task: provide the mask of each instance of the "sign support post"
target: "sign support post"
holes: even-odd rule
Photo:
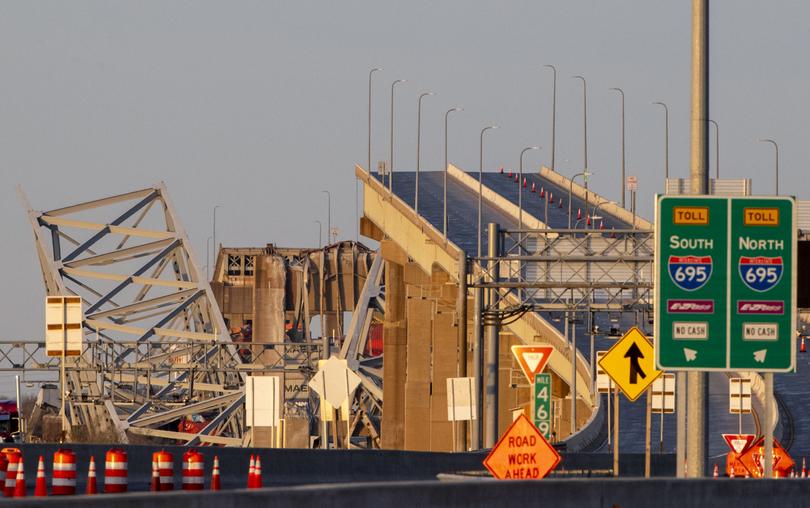
[[[773,372],[767,372],[763,374],[765,385],[766,398],[765,405],[765,417],[764,434],[765,438],[764,447],[764,477],[768,479],[773,478],[773,429],[774,407],[773,382]]]
[[[648,389],[646,399],[646,421],[645,444],[645,478],[649,478],[651,474],[651,420],[652,398],[651,390]]]
[[[619,477],[619,388],[616,386],[613,393],[614,412],[613,414],[614,418],[613,429],[614,434],[613,437],[613,477]]]

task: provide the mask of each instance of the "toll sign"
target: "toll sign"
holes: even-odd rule
[[[521,414],[512,424],[502,436],[483,463],[493,476],[498,479],[514,479],[519,480],[544,478],[559,464],[561,457],[554,448],[524,414]]]

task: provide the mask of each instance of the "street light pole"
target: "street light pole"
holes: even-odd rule
[[[371,173],[371,156],[372,134],[372,77],[374,72],[380,71],[384,70],[381,68],[374,68],[370,70],[368,77],[368,165],[367,170]]]
[[[390,119],[390,156],[389,161],[390,165],[389,170],[389,192],[392,192],[392,183],[394,167],[394,89],[397,84],[406,82],[407,80],[403,79],[399,79],[392,82],[391,89]]]
[[[656,105],[660,105],[664,108],[665,114],[665,187],[666,185],[666,181],[669,177],[669,127],[668,110],[668,106],[664,103],[659,101],[652,104]]]
[[[447,240],[448,219],[447,216],[447,182],[449,165],[448,156],[448,117],[450,113],[463,111],[463,108],[457,107],[453,107],[446,111],[444,125],[445,129],[444,134],[444,160],[443,205],[443,233],[446,242]]]
[[[588,167],[587,130],[587,85],[586,80],[582,75],[573,76],[574,79],[579,79],[582,81],[583,89],[583,158],[584,162],[583,171],[587,172],[589,165]],[[588,184],[586,178],[585,183],[586,198],[585,205],[585,213],[588,214],[588,204],[587,200],[588,190]]]
[[[210,245],[213,237],[211,236],[210,235],[207,239],[206,244],[206,280],[210,282],[210,252],[211,248]]]
[[[621,177],[620,183],[621,195],[621,207],[626,209],[625,202],[625,188],[624,190],[625,182],[625,94],[621,88],[614,87],[609,90],[620,92],[621,98],[621,106],[622,110],[621,117]]]
[[[766,138],[764,139],[759,139],[760,143],[761,142],[771,143],[774,147],[775,151],[775,195],[779,195],[779,150],[778,145],[775,141],[771,139]]]
[[[477,222],[477,256],[480,258],[482,254],[481,245],[482,221],[482,193],[483,157],[483,138],[485,131],[493,129],[497,129],[498,125],[492,125],[483,128],[480,133],[479,152],[480,159],[479,160],[479,192],[478,199]]]
[[[372,134],[372,76],[374,72],[380,71],[384,70],[381,68],[373,68],[369,71],[368,80],[368,154],[367,171],[371,174],[371,156]],[[359,181],[355,180],[355,213],[356,241],[359,241],[359,189]]]
[[[327,235],[327,244],[331,244],[331,194],[328,190],[321,191],[327,195],[328,200]]]
[[[574,181],[578,176],[583,176],[586,189],[587,187],[587,177],[593,174],[586,170],[582,172],[575,174],[571,179],[569,183],[568,208],[568,229],[571,229],[572,203],[572,189]]]
[[[221,207],[221,205],[215,205],[213,209],[213,225],[212,229],[213,245],[214,258],[216,258],[217,251],[216,232],[216,225],[217,209]]]
[[[547,64],[543,67],[552,69],[553,73],[552,102],[552,126],[551,149],[551,169],[556,171],[555,160],[556,136],[556,93],[557,71],[554,65]]]
[[[526,152],[532,150],[538,150],[541,148],[538,146],[531,146],[523,149],[520,153],[519,171],[518,194],[518,204],[519,208],[518,227],[519,231],[523,229],[522,213],[523,209],[522,205],[523,173],[523,157]]]
[[[417,134],[417,149],[415,183],[415,191],[414,208],[416,213],[418,214],[419,206],[419,185],[420,163],[421,126],[421,109],[422,99],[427,96],[433,96],[433,92],[428,91],[419,95],[418,100]]]
[[[715,139],[716,143],[715,154],[715,161],[716,179],[720,178],[719,153],[719,125],[715,120],[709,119],[708,122],[715,126]]]

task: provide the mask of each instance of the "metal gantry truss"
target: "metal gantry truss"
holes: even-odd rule
[[[67,358],[67,411],[73,429],[79,426],[101,432],[114,432],[125,442],[132,433],[193,443],[241,444],[244,427],[242,409],[245,362],[229,335],[212,292],[191,251],[189,242],[163,183],[145,189],[43,212],[33,210],[20,189],[20,195],[32,228],[47,295],[77,295],[83,299],[85,345],[82,356]],[[206,422],[203,428],[190,433],[176,428],[177,420],[198,415]],[[50,367],[51,359],[35,360],[37,353],[31,345],[22,348],[29,361]]]
[[[652,231],[627,229],[615,230],[550,229],[546,230],[499,230],[497,256],[473,258],[482,271],[470,281],[470,286],[497,290],[498,297],[484,311],[504,312],[503,302],[517,297],[518,305],[526,311],[582,311],[629,312],[641,310],[649,312],[652,304],[652,287],[654,247]]]

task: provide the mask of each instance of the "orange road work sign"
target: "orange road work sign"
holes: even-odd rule
[[[550,443],[544,439],[539,431],[523,413],[512,424],[502,436],[483,463],[493,476],[498,479],[537,479],[545,477],[559,464],[561,457]]]

